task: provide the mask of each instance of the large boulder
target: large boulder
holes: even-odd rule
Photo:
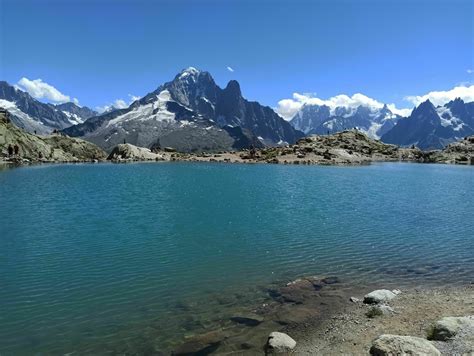
[[[159,160],[163,160],[163,155],[152,152],[149,148],[140,147],[129,144],[120,144],[115,146],[107,158],[107,160],[118,161],[136,161]]]
[[[418,337],[385,334],[380,336],[374,341],[370,350],[370,354],[374,356],[384,356],[407,355],[413,355],[436,356],[441,355],[440,351],[433,346],[429,341]]]
[[[294,349],[296,345],[296,341],[288,335],[284,333],[278,332],[272,332],[269,336],[267,342],[266,349],[267,353],[287,353]]]
[[[474,338],[474,316],[467,316],[465,317],[445,317],[438,321],[434,326],[430,338],[434,340],[445,341],[450,339],[458,335],[468,336],[469,337]]]
[[[385,289],[380,289],[382,290],[376,290],[364,296],[364,303],[369,304],[375,304],[387,302],[391,300],[397,296],[398,295],[393,292]]]

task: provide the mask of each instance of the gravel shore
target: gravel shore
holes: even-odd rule
[[[367,314],[372,306],[362,303],[363,295],[353,295],[360,300],[346,305],[334,315],[318,324],[307,327],[297,327],[293,330],[287,330],[298,342],[293,354],[302,355],[367,355],[374,339],[383,334],[405,335],[419,337],[425,339],[429,336],[433,326],[436,322],[444,317],[474,315],[474,284],[461,287],[404,290],[397,297],[387,303],[394,310],[387,315],[368,317]],[[443,355],[470,354],[474,353],[474,335],[470,334],[464,339],[461,345],[455,341],[449,342],[434,341],[433,344]]]

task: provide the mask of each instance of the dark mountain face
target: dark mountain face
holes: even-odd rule
[[[250,131],[268,144],[293,143],[304,135],[297,131],[270,108],[263,106],[256,102],[250,102],[243,98],[239,83],[232,79],[223,90],[218,87],[209,73],[199,71],[193,68],[189,68],[177,75],[173,81],[163,85],[159,90],[165,89],[169,91],[173,99],[204,117],[214,121],[221,127],[228,125],[233,126],[239,126]]]
[[[165,141],[170,146],[186,151],[199,150],[217,150],[249,147],[251,145],[259,147],[263,141],[267,144],[276,144],[286,142],[292,143],[303,136],[271,109],[256,102],[249,102],[242,97],[238,82],[232,81],[223,89],[218,87],[209,73],[199,71],[194,68],[188,68],[176,76],[173,81],[163,84],[156,90],[133,103],[129,108],[108,113],[88,119],[85,123],[64,130],[68,135],[81,136],[108,150],[118,143],[128,142],[139,146],[150,147],[159,141],[161,146]]]
[[[55,129],[60,130],[82,121],[96,113],[85,107],[81,108],[73,103],[68,103],[56,105],[42,103],[31,97],[28,93],[15,88],[4,81],[0,81],[0,107],[3,107],[10,112],[12,121],[18,126],[29,132],[35,131],[39,134],[47,134],[51,132]]]
[[[397,124],[381,138],[382,141],[403,146],[407,146],[414,145],[422,149],[440,149],[452,142],[474,133],[472,122],[473,118],[472,103],[466,104],[460,99],[456,99],[441,107],[435,108],[433,104],[428,100],[422,103],[416,108],[415,108],[409,118],[399,120]]]

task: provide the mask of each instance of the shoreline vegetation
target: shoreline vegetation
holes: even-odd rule
[[[372,139],[356,129],[344,131],[326,136],[309,136],[301,139],[292,145],[275,147],[243,149],[239,151],[186,153],[178,152],[172,147],[157,148],[152,150],[125,143],[115,146],[109,155],[97,146],[84,140],[70,137],[58,132],[45,136],[30,134],[14,125],[8,118],[8,113],[0,112],[0,162],[16,164],[48,163],[98,162],[109,161],[119,163],[125,162],[152,161],[214,162],[237,163],[301,164],[306,165],[360,165],[375,162],[395,162],[440,163],[474,165],[474,136],[470,136],[449,145],[442,150],[423,151],[415,147],[403,148]]]

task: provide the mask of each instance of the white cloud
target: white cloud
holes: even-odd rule
[[[128,94],[128,95],[130,99],[130,104],[137,100],[138,100],[142,97],[139,96],[137,96],[130,94]]]
[[[16,87],[23,91],[28,92],[33,98],[38,99],[45,99],[53,103],[61,103],[70,102],[71,100],[70,96],[68,96],[62,93],[57,89],[48,83],[44,82],[40,79],[31,80],[27,78],[23,77],[17,83]],[[72,102],[78,103],[77,99],[73,97]]]
[[[408,96],[404,99],[417,106],[421,103],[429,99],[435,106],[442,105],[448,102],[457,98],[460,98],[466,102],[470,102],[474,101],[474,85],[466,86],[460,85],[462,86],[457,86],[450,90],[444,91],[433,91],[421,96]]]
[[[128,93],[129,99],[130,99],[128,103],[125,100],[121,99],[117,99],[110,103],[103,106],[97,106],[96,109],[99,113],[101,113],[112,110],[113,109],[123,109],[127,108],[135,101],[140,99],[142,97],[129,94]]]
[[[284,99],[279,101],[276,110],[281,116],[287,120],[291,119],[303,105],[320,105],[318,106],[327,105],[332,111],[337,107],[344,107],[354,109],[361,105],[375,109],[381,109],[385,104],[367,96],[360,93],[355,94],[350,97],[344,94],[338,95],[325,100],[317,97],[312,94],[306,94],[294,93],[292,99]],[[386,106],[388,106],[393,113],[405,116],[412,111],[409,109],[398,109],[393,103]]]
[[[387,106],[392,113],[405,117],[407,117],[411,114],[412,110],[411,108],[406,108],[400,109],[395,106],[395,104],[387,104]]]
[[[332,110],[340,106],[353,109],[361,105],[376,109],[383,108],[383,103],[359,93],[355,94],[350,97],[343,94],[335,96],[325,100],[317,97],[313,94],[304,94],[294,93],[293,98],[280,100],[275,111],[281,115],[284,119],[289,120],[301,109],[303,105],[326,105]],[[474,102],[474,85],[459,85],[450,90],[444,91],[433,91],[423,95],[417,96],[407,96],[403,99],[415,106],[429,99],[435,106],[442,105],[459,97],[466,102]],[[405,117],[411,115],[412,108],[397,108],[395,104],[391,103],[386,106],[394,113]]]
[[[473,74],[474,73],[474,69],[468,69],[465,71],[469,74]]]
[[[228,66],[226,67],[229,72],[234,72],[234,69],[232,67]]]

